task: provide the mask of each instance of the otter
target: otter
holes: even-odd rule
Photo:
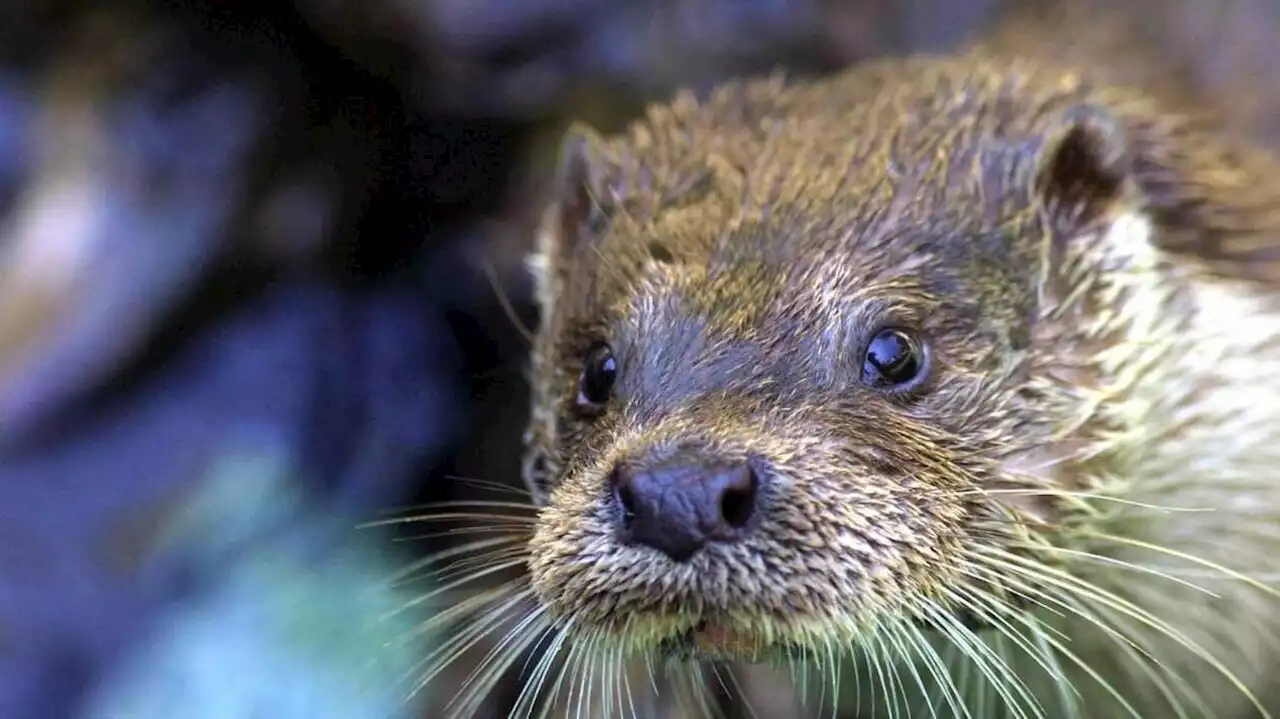
[[[620,668],[625,658],[672,666],[737,662],[811,665],[837,685],[853,682],[858,717],[1165,718],[1280,716],[1280,436],[1280,159],[1225,126],[1124,35],[1062,33],[1045,17],[1019,14],[954,54],[878,60],[821,78],[768,77],[727,82],[703,98],[684,92],[611,137],[577,125],[566,135],[533,266],[542,315],[531,360],[532,407],[525,472],[537,512],[519,546],[501,556],[528,564],[528,585],[474,606],[487,623],[527,598],[533,603],[507,638],[511,655],[555,631],[547,653],[606,668],[594,689],[627,714]],[[591,692],[587,679],[552,675],[545,660],[529,684],[531,693]]]

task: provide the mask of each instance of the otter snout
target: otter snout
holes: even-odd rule
[[[617,535],[621,543],[646,546],[661,552],[676,562],[685,562],[710,542],[730,542],[741,538],[757,510],[760,485],[759,476],[747,461],[729,463],[690,459],[677,459],[638,469],[619,464],[611,475],[617,509]]]

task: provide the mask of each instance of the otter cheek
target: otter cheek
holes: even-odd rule
[[[1072,463],[1073,458],[1086,455],[1087,444],[1085,440],[1061,440],[1050,445],[1023,452],[1001,463],[1001,476],[983,489],[994,490],[999,504],[1037,523],[1048,523],[1053,521],[1060,510],[1061,497],[1066,497],[1068,493],[1085,492],[1091,489],[1084,473],[1076,470]]]
[[[563,614],[585,606],[588,599],[599,596],[611,579],[611,569],[618,560],[618,549],[612,535],[613,520],[608,504],[602,497],[603,477],[595,471],[565,478],[551,494],[548,503],[539,513],[533,534],[528,545],[531,582],[534,593],[552,614]]]

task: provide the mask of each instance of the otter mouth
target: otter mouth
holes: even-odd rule
[[[671,659],[713,661],[737,661],[758,662],[777,656],[783,656],[803,651],[803,647],[797,643],[785,640],[768,641],[761,634],[708,619],[702,619],[691,627],[662,641],[658,648],[661,654]]]
[[[703,618],[692,626],[661,641],[658,646],[658,652],[669,659],[692,661],[740,661],[754,663],[805,656],[811,649],[801,642],[781,637],[768,638],[757,632],[734,626],[728,622]],[[991,629],[992,625],[971,613],[958,610],[954,615],[959,625],[972,632],[981,632]],[[928,631],[937,631],[937,626],[917,622],[917,626]]]

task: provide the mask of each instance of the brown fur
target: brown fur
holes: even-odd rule
[[[1277,302],[1280,161],[1259,149],[1235,145],[1175,84],[1131,89],[1108,69],[1138,52],[1028,42],[1028,25],[1013,25],[955,57],[903,59],[869,64],[829,79],[791,84],[775,79],[728,84],[700,103],[688,95],[652,110],[620,137],[602,138],[583,128],[570,134],[538,261],[544,314],[534,356],[529,478],[541,510],[529,548],[533,591],[549,616],[583,636],[642,654],[705,619],[756,638],[737,656],[753,659],[774,640],[824,651],[874,644],[876,636],[934,642],[902,619],[930,622],[953,645],[959,629],[945,618],[959,605],[980,606],[1041,641],[1053,627],[1073,639],[1068,647],[1115,686],[1109,692],[1066,658],[1057,674],[1024,657],[1014,673],[1043,707],[1024,716],[1125,716],[1118,692],[1138,716],[1254,716],[1272,701],[1264,682],[1280,668],[1280,606],[1271,590],[1237,574],[1280,574],[1279,409],[1258,405],[1280,387],[1280,308]],[[686,565],[614,540],[607,474],[617,461],[644,463],[680,454],[723,459],[758,458],[769,469],[760,522],[743,542],[710,546]],[[933,351],[929,381],[911,396],[886,396],[860,384],[861,347],[885,322],[921,331]],[[573,407],[583,355],[593,341],[611,342],[621,364],[616,397],[601,413]],[[1172,624],[1187,640],[1117,616],[1122,606]],[[1082,590],[1054,594],[1053,583],[1073,581],[1128,603],[1111,605]],[[1138,508],[1138,502],[1216,510],[1201,516]],[[1158,570],[1213,591],[1212,597],[1154,575]],[[1118,633],[1159,658],[1156,665],[1116,639]],[[966,700],[933,701],[942,716]],[[1038,569],[1026,575],[1008,569],[1024,560]],[[1066,682],[1078,685],[1078,698],[1061,697]]]

